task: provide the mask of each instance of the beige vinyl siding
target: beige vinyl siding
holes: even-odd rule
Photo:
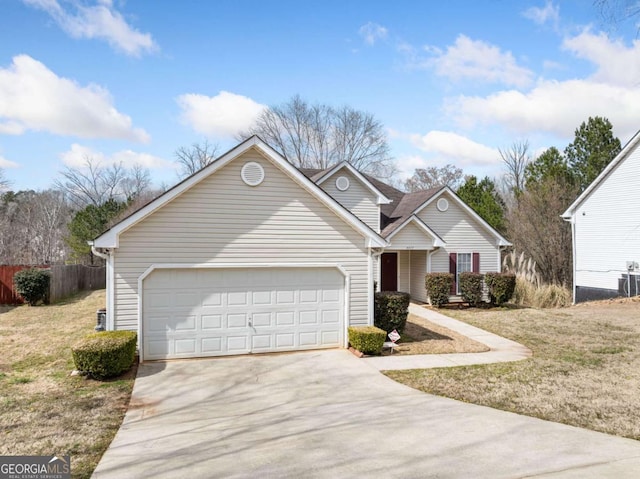
[[[410,292],[412,299],[425,302],[429,299],[428,298],[425,287],[425,278],[427,270],[427,251],[410,251],[410,258],[411,265],[410,270]]]
[[[580,286],[616,290],[622,273],[626,273],[626,261],[640,262],[640,216],[638,209],[637,193],[640,185],[640,148],[636,147],[591,193],[576,210],[574,214],[575,228],[575,255],[576,267],[575,284]]]
[[[413,223],[408,223],[398,232],[391,238],[391,244],[388,248],[395,249],[433,249],[433,239],[429,236],[421,229]]]
[[[380,231],[379,223],[380,219],[380,212],[377,203],[377,196],[361,183],[359,179],[352,174],[345,168],[341,168],[319,186],[342,205],[349,210],[376,232]],[[340,191],[336,186],[336,180],[342,176],[348,178],[350,185],[348,189],[344,191]]]
[[[398,290],[400,291],[410,293],[410,261],[411,251],[398,251]]]
[[[313,263],[338,264],[345,268],[351,277],[348,318],[349,324],[368,324],[368,262],[365,238],[293,180],[282,170],[254,150],[250,150],[185,192],[140,222],[121,234],[114,260],[115,280],[115,329],[136,329],[138,325],[138,278],[153,264],[247,263],[252,264],[276,263],[285,266],[289,263]],[[264,183],[255,187],[245,186],[240,177],[240,170],[247,161],[256,161],[263,166],[265,173]]]
[[[436,201],[431,202],[428,206],[419,212],[418,217],[424,221],[429,227],[445,241],[447,247],[436,250],[431,257],[431,272],[449,272],[449,252],[464,253],[471,253],[476,252],[480,254],[480,273],[499,271],[500,267],[500,253],[496,238],[482,225],[452,199],[448,193],[443,194],[449,201],[449,209],[443,213],[436,208]]]

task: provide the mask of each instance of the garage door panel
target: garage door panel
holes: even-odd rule
[[[202,294],[202,299],[201,303],[203,307],[218,307],[223,305],[223,295],[218,292],[213,292],[206,290]]]
[[[268,305],[273,302],[272,295],[270,290],[265,290],[261,291],[252,291],[252,305]]]
[[[299,311],[299,325],[309,325],[318,324],[318,311],[312,310],[314,311]]]
[[[248,321],[247,314],[243,313],[234,313],[232,314],[227,314],[226,319],[227,317],[227,328],[231,329],[236,328],[248,328]]]
[[[337,270],[330,268],[260,268],[233,270],[229,269],[155,270],[143,283],[143,342],[145,359],[153,359],[210,356],[342,346],[344,331],[344,278]],[[178,283],[178,279],[188,286]]]
[[[204,330],[216,330],[222,329],[223,318],[223,314],[215,314],[211,315],[211,314],[207,315],[203,314],[201,317],[201,328]]]
[[[204,355],[216,355],[223,353],[222,343],[223,345],[222,337],[212,337],[208,338],[201,338],[201,353]]]
[[[253,327],[257,328],[266,327],[272,327],[272,322],[273,312],[263,312],[261,313],[254,313],[252,316],[252,321]]]
[[[340,315],[341,317],[340,311],[336,310],[325,310],[321,312],[322,322],[324,324],[335,324],[340,322]]]
[[[242,335],[244,336],[228,336],[226,339],[227,351],[231,353],[240,354],[249,352],[249,340],[248,336]]]
[[[276,326],[290,326],[294,325],[295,321],[295,311],[279,311],[274,314],[276,314]],[[256,326],[258,325],[253,325]]]

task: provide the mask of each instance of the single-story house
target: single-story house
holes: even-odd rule
[[[93,251],[107,259],[107,330],[138,330],[141,360],[210,356],[347,346],[347,326],[372,324],[374,283],[379,289],[408,291],[415,300],[428,301],[424,283],[426,272],[500,271],[501,248],[510,244],[447,187],[407,194],[362,173],[346,162],[325,170],[298,170],[259,138],[254,135],[117,224],[93,241]]]
[[[572,226],[574,302],[638,294],[640,282],[640,215],[635,195],[640,187],[640,132],[638,132],[600,174],[569,207],[562,216]]]

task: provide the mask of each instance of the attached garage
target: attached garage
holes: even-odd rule
[[[142,356],[143,360],[201,357],[339,347],[344,346],[345,330],[345,275],[336,267],[268,267],[158,268],[152,270],[142,281]]]

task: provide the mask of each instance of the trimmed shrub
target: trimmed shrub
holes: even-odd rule
[[[41,301],[45,302],[49,293],[50,278],[50,274],[49,270],[36,268],[30,268],[19,271],[14,274],[13,281],[16,292],[32,307]]]
[[[117,376],[129,370],[135,361],[137,334],[132,331],[105,331],[90,334],[72,347],[72,354],[76,369],[96,379],[105,379]]]
[[[425,278],[425,285],[431,304],[435,306],[439,307],[449,302],[449,296],[454,283],[454,275],[450,273],[428,273]]]
[[[516,276],[512,273],[500,273],[494,272],[494,273],[485,273],[485,280],[488,290],[491,303],[495,305],[500,305],[505,303],[511,299],[514,294],[516,282]]]
[[[354,348],[365,354],[380,355],[382,351],[383,346],[387,333],[383,330],[374,326],[356,326],[348,328],[349,342],[353,348]]]
[[[464,272],[459,275],[460,289],[461,295],[464,301],[474,306],[476,306],[482,302],[483,286],[483,275],[479,273],[469,272]]]
[[[395,329],[400,333],[404,331],[408,315],[408,309],[411,296],[407,293],[394,291],[375,292],[374,303],[374,325],[388,333]]]

